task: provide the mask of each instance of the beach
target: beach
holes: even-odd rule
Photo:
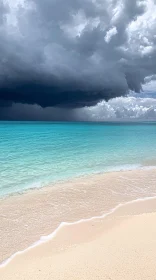
[[[149,279],[156,279],[150,274],[156,272],[151,266],[155,259],[156,251],[156,228],[155,224],[156,214],[155,185],[156,187],[156,167],[150,168],[116,172],[111,172],[100,174],[94,174],[58,183],[52,187],[48,186],[37,190],[32,190],[20,195],[15,195],[2,199],[0,205],[1,219],[0,234],[1,238],[0,249],[0,258],[1,262],[0,273],[0,279],[53,279],[95,279],[125,279],[124,273],[130,280],[134,272],[134,279],[138,279],[140,273],[146,272],[139,279],[148,279],[147,275],[149,272]]]
[[[71,225],[66,225],[62,227],[54,238],[42,244],[17,255],[7,264],[0,268],[0,279],[5,280],[25,280],[30,279],[34,280],[53,279],[59,280],[60,279],[112,279],[156,279],[156,270],[155,266],[156,256],[156,199],[146,199],[148,200],[131,203],[124,206],[119,207],[114,213],[104,218],[93,219],[93,220]]]
[[[108,274],[108,279],[115,279],[109,272],[120,275],[119,279],[126,278],[118,273],[123,262],[123,274],[131,264],[131,272],[134,262],[139,265],[137,261],[143,266],[144,261],[140,256],[145,253],[148,259],[151,244],[154,251],[154,239],[150,235],[153,231],[155,215],[156,180],[156,143],[155,139],[156,131],[155,123],[90,123],[16,122],[1,122],[0,127],[0,220],[0,279],[85,279],[104,279]],[[143,235],[139,233],[143,225],[147,225],[143,231]],[[138,251],[139,260],[132,254]],[[143,246],[147,251],[141,249],[140,240],[143,242]],[[136,279],[143,279],[144,276],[139,277],[136,273]],[[130,264],[125,263],[126,259]]]
[[[48,0],[44,1],[30,0],[0,0],[0,280],[156,280],[156,31],[156,0]]]
[[[0,0],[0,280],[156,280],[156,30],[156,0],[42,0]]]

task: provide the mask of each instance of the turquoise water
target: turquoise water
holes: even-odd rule
[[[136,168],[143,165],[152,165],[156,163],[156,123],[125,124],[109,123],[64,123],[42,122],[0,122],[0,197],[17,192],[22,192],[27,189],[40,187],[52,182],[86,174],[116,170]]]

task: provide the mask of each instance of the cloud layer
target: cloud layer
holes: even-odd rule
[[[95,106],[87,108],[83,108],[77,111],[76,111],[78,119],[83,120],[93,121],[118,120],[156,120],[156,99],[152,98],[146,98],[126,97],[119,97],[108,101],[108,102],[103,101],[98,104]]]
[[[86,107],[77,109],[59,108],[50,107],[46,108],[43,108],[37,105],[18,104],[18,103],[6,108],[2,107],[0,111],[0,119],[11,120],[27,120],[58,121],[118,121],[125,120],[129,121],[142,120],[156,120],[156,99],[152,98],[128,96],[129,97],[120,97],[112,99],[107,102],[103,101],[94,106],[90,107]]]
[[[108,100],[111,98],[124,95],[130,90],[140,92],[143,83],[155,80],[156,68],[156,0],[150,0],[50,0],[0,0],[0,106],[10,106],[14,103],[36,104],[42,107],[52,106],[53,107],[64,107],[73,108],[93,105],[102,100]]]

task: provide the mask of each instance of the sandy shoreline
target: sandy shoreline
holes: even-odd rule
[[[102,174],[92,175],[66,182],[54,187],[49,187],[37,190],[31,191],[25,194],[11,197],[0,201],[0,216],[1,220],[0,227],[0,234],[1,238],[0,247],[0,262],[5,260],[18,251],[22,251],[40,239],[40,237],[51,234],[63,222],[74,222],[83,219],[87,219],[94,216],[100,216],[107,213],[112,209],[121,203],[125,203],[142,197],[143,198],[156,195],[155,185],[156,179],[156,168],[151,169],[115,172]]]
[[[34,280],[53,279],[59,280],[60,279],[137,279],[156,279],[156,270],[155,266],[156,258],[156,198],[128,204],[119,208],[109,216],[105,218],[98,219],[61,228],[57,235],[51,240],[28,251],[16,256],[4,267],[0,267],[0,279],[5,280],[25,280],[30,279]]]

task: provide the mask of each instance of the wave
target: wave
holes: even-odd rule
[[[50,234],[46,236],[41,236],[41,238],[37,241],[31,245],[27,248],[21,251],[19,251],[15,253],[1,263],[0,264],[0,268],[7,266],[16,256],[21,255],[30,250],[47,242],[53,239],[62,228],[66,226],[70,226],[74,225],[91,221],[99,219],[103,219],[117,211],[120,208],[124,207],[124,206],[139,202],[148,200],[152,200],[156,199],[156,196],[152,196],[154,197],[148,197],[140,198],[123,203],[118,204],[117,206],[113,208],[108,212],[102,215],[98,216],[94,216],[90,218],[85,219],[81,219],[75,222],[63,222]]]
[[[129,164],[113,166],[110,166],[104,169],[96,171],[87,172],[83,172],[79,174],[72,175],[65,178],[60,179],[56,180],[46,180],[46,178],[44,178],[44,182],[43,180],[30,183],[25,183],[24,185],[20,185],[17,190],[16,188],[13,192],[10,192],[11,188],[12,187],[9,187],[5,188],[5,193],[2,192],[4,192],[3,188],[0,187],[0,199],[1,199],[16,195],[21,195],[33,190],[42,189],[46,187],[51,187],[52,185],[56,185],[63,182],[67,182],[74,179],[83,178],[88,176],[91,175],[101,174],[113,172],[127,171],[140,170],[144,169],[147,170],[151,169],[156,168],[156,164],[154,161],[154,165],[143,165],[138,163],[136,164]]]

